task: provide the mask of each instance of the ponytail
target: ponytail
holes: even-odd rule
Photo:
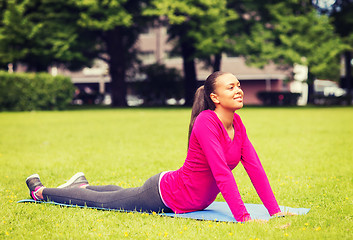
[[[204,86],[202,86],[197,89],[197,90],[194,97],[194,100],[192,108],[191,117],[189,127],[188,141],[190,141],[191,134],[193,127],[195,121],[197,117],[202,111],[210,109],[213,110],[216,108],[211,100],[209,96],[207,96],[205,90]],[[211,105],[210,100],[212,103]]]
[[[190,138],[194,123],[197,117],[202,111],[210,109],[211,110],[215,110],[215,105],[211,99],[209,94],[214,93],[216,78],[226,73],[219,71],[217,71],[208,76],[203,86],[199,87],[196,92],[194,98],[194,100],[192,108],[191,117],[189,126],[188,141],[188,146],[189,144]]]

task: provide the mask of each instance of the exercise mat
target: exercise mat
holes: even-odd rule
[[[237,222],[234,218],[226,202],[213,202],[210,206],[203,210],[180,214],[170,213],[157,213],[158,215],[172,217],[188,218],[192,219],[201,220],[206,220],[224,222]],[[266,208],[261,204],[255,204],[245,203],[245,206],[250,215],[252,219],[257,219],[268,220],[272,218],[269,214]],[[115,209],[102,208],[98,207],[91,207],[74,205],[58,203],[49,201],[50,202],[42,201],[36,201],[32,199],[25,199],[17,202],[20,203],[33,203],[50,204],[57,205],[65,207],[75,207],[93,209],[113,211],[126,212],[130,212],[132,211],[127,211]],[[289,212],[294,213],[298,215],[302,215],[306,214],[311,210],[308,208],[295,208],[283,206],[279,206],[282,212]],[[138,212],[137,210],[132,212]]]

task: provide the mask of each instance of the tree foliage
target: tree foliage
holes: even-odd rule
[[[334,29],[327,16],[319,14],[311,5],[306,2],[294,0],[264,4],[261,8],[254,6],[254,12],[251,24],[249,24],[249,29],[248,34],[244,34],[237,37],[234,50],[244,55],[247,61],[260,67],[271,61],[281,64],[293,65],[295,63],[303,64],[309,67],[310,73],[318,77],[336,79],[339,77],[339,56],[346,47],[335,33]]]
[[[5,63],[23,63],[27,65],[29,70],[40,71],[46,71],[49,65],[65,64],[69,69],[78,69],[85,65],[89,65],[97,52],[94,45],[95,35],[84,30],[77,25],[78,17],[78,10],[73,1],[55,0],[10,0],[2,2],[2,7],[0,27],[0,62]]]
[[[153,7],[148,9],[143,13],[150,16],[162,16],[162,19],[167,21],[170,38],[176,40],[175,51],[179,51],[183,59],[183,64],[185,83],[185,91],[186,105],[191,105],[193,100],[193,96],[197,86],[196,77],[195,58],[209,60],[210,56],[220,53],[224,50],[229,38],[226,31],[226,23],[231,20],[237,18],[237,14],[231,9],[227,9],[227,0],[186,0],[188,1],[180,0],[175,1],[165,0],[155,0],[151,2]]]
[[[132,25],[132,16],[125,7],[127,0],[98,1],[93,0],[89,1],[85,0],[77,0],[76,3],[81,9],[80,14],[80,18],[78,22],[81,26],[92,29],[103,31],[108,31],[113,29],[118,26],[123,26],[128,27]]]

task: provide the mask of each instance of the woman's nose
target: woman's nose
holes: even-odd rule
[[[242,89],[239,87],[236,88],[236,93],[238,94],[242,94],[243,90],[242,92]]]

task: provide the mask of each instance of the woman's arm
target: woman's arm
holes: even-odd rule
[[[242,154],[241,161],[246,171],[250,178],[252,183],[256,190],[261,200],[269,212],[271,216],[275,214],[281,212],[277,202],[272,190],[265,172],[263,167],[256,152],[247,135],[244,125],[241,122],[243,142],[242,147]]]
[[[249,214],[246,209],[239,192],[233,175],[231,171],[226,162],[226,161],[221,143],[221,132],[220,128],[219,123],[214,120],[211,116],[203,115],[198,118],[194,126],[193,131],[204,153],[216,182],[219,189],[227,203],[232,213],[236,220],[241,222],[246,221],[251,219]]]

